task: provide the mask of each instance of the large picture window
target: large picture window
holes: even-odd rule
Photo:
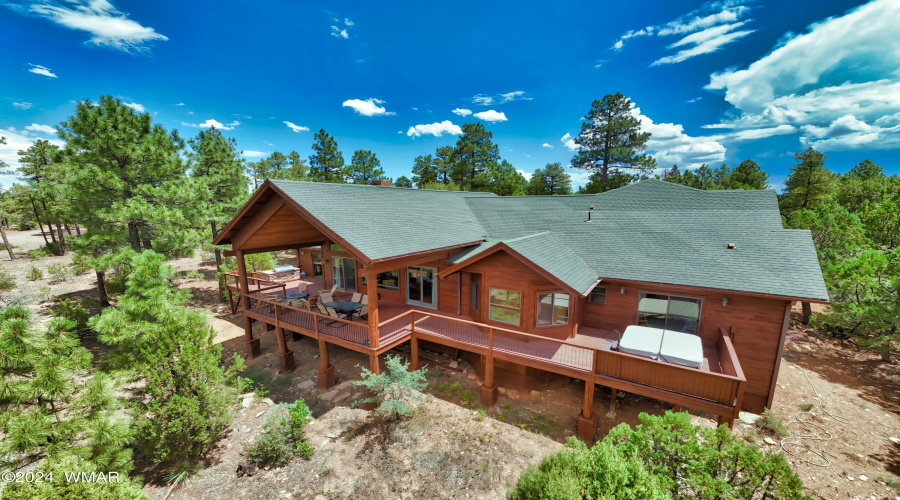
[[[392,271],[378,273],[376,277],[376,284],[378,289],[381,289],[395,292],[399,291],[399,270],[394,270]],[[367,277],[363,276],[362,279],[362,285],[363,287],[367,286]]]
[[[562,325],[568,323],[570,302],[570,295],[563,293],[539,293],[537,296],[537,326],[543,326]]]
[[[641,293],[639,302],[637,323],[640,325],[694,334],[698,334],[701,303],[701,299],[650,293]]]
[[[492,320],[516,325],[520,325],[521,299],[521,293],[519,292],[491,288],[489,292],[490,296],[489,317]]]

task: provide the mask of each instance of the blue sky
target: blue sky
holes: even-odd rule
[[[826,167],[841,172],[869,157],[893,173],[900,173],[900,37],[895,35],[900,8],[898,0],[844,1],[606,2],[560,3],[552,2],[421,2],[395,6],[366,2],[148,2],[93,0],[0,1],[0,133],[10,144],[0,147],[0,158],[15,167],[16,152],[38,138],[53,138],[53,127],[73,113],[75,101],[108,93],[154,115],[155,120],[189,138],[211,123],[225,130],[251,160],[276,150],[309,156],[314,132],[322,127],[335,136],[347,162],[356,148],[376,151],[388,176],[408,175],[415,157],[456,141],[461,124],[480,120],[493,134],[502,156],[527,174],[549,162],[570,163],[572,141],[593,99],[619,91],[636,103],[635,113],[653,135],[648,148],[661,167],[730,164],[752,157],[770,172],[773,186],[780,188],[796,153],[811,145],[827,153]],[[572,170],[576,184],[583,184],[588,174]]]

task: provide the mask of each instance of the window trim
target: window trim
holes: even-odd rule
[[[535,324],[536,328],[555,327],[562,326],[570,324],[572,307],[572,298],[571,294],[561,291],[537,291],[535,294],[536,303],[535,314]],[[554,323],[553,321],[555,305],[555,294],[566,295],[568,298],[568,303],[565,323]],[[548,324],[539,324],[540,302],[540,295],[551,295],[552,299],[550,304],[551,310],[551,322]]]
[[[589,303],[594,304],[602,305],[607,303],[608,289],[607,285],[601,286],[599,285],[592,289],[589,295],[588,300]],[[594,292],[599,289],[604,290],[603,297],[603,301],[601,302],[594,301],[593,298]]]
[[[522,292],[523,291],[489,287],[488,290],[488,312],[487,319],[500,323],[513,325],[517,326],[521,326],[522,322],[522,298],[526,295]],[[518,311],[518,322],[514,323],[496,319],[491,317],[491,309],[496,305],[491,302],[491,290],[510,292],[519,294],[519,304],[518,308],[498,304],[495,306],[501,309],[514,310]]]
[[[656,291],[640,290],[638,292],[638,302],[635,320],[635,324],[639,324],[640,314],[640,301],[643,295],[647,294],[658,295],[663,295],[668,297],[671,299],[672,297],[696,300],[700,303],[698,303],[697,328],[695,333],[688,333],[692,335],[700,335],[701,327],[701,320],[703,312],[703,306],[707,296],[700,296],[682,295]],[[668,317],[668,305],[666,316]]]

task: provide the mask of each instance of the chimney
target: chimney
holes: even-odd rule
[[[379,186],[390,187],[391,185],[391,181],[389,180],[375,180],[371,182],[371,185],[375,186]]]

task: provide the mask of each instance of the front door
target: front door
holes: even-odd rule
[[[436,268],[422,267],[408,267],[406,271],[407,275],[407,303],[430,308],[437,308],[437,287],[435,282]]]
[[[333,284],[338,286],[338,288],[345,291],[356,292],[356,284],[355,259],[349,258],[333,257]]]

